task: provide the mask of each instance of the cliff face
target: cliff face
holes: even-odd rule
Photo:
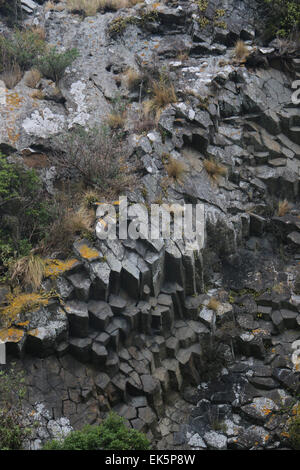
[[[18,366],[26,370],[28,383],[26,405],[39,425],[36,436],[28,445],[37,449],[45,439],[86,423],[96,423],[111,407],[127,419],[131,426],[147,432],[160,448],[275,448],[285,446],[285,425],[288,415],[277,415],[282,406],[292,407],[299,389],[299,317],[300,298],[297,294],[297,271],[300,230],[299,216],[300,112],[292,97],[292,85],[299,76],[300,59],[296,51],[284,51],[282,41],[265,45],[262,40],[261,2],[236,0],[200,2],[179,1],[141,4],[114,12],[103,12],[84,18],[67,10],[64,1],[51,6],[23,0],[28,15],[25,24],[45,27],[47,41],[60,49],[77,48],[79,55],[58,83],[59,93],[51,80],[42,79],[39,99],[33,95],[24,78],[10,91],[0,80],[0,148],[19,158],[47,155],[48,163],[40,172],[48,190],[52,191],[58,172],[51,160],[53,136],[67,132],[75,126],[93,127],[105,122],[116,100],[126,100],[125,138],[129,143],[129,163],[137,157],[141,165],[137,189],[127,193],[129,202],[149,205],[157,202],[202,204],[205,212],[204,243],[189,249],[179,240],[100,240],[102,214],[99,209],[94,241],[77,240],[73,246],[74,258],[72,264],[55,261],[42,286],[48,292],[55,289],[62,301],[50,299],[38,310],[23,313],[23,326],[15,322],[0,331],[9,354],[18,357]],[[147,91],[141,86],[129,91],[124,75],[129,67],[148,74],[167,73],[176,94],[174,102],[163,107],[147,130],[139,131],[136,121],[141,121],[141,101],[146,100]],[[165,159],[184,164],[183,174],[177,179],[167,175]],[[235,43],[243,39],[250,54],[238,58]],[[278,203],[286,198],[290,211],[278,211]],[[8,27],[3,23],[0,27],[4,33]]]

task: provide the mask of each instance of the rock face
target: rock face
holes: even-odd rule
[[[157,127],[140,135],[130,131],[130,121],[126,125],[133,154],[138,156],[144,168],[140,179],[144,189],[127,195],[130,202],[154,203],[160,197],[169,202],[202,204],[205,210],[204,241],[190,249],[179,240],[101,240],[99,221],[95,231],[97,240],[92,247],[86,240],[77,241],[73,248],[78,262],[54,281],[64,305],[53,303],[47,312],[36,312],[19,335],[2,332],[9,353],[21,357],[18,364],[27,371],[29,387],[27,405],[32,408],[40,401],[52,412],[42,419],[44,428],[29,445],[34,448],[53,435],[57,417],[67,417],[73,427],[98,422],[111,407],[133,427],[148,433],[160,449],[185,445],[201,449],[277,448],[285,446],[283,421],[277,417],[281,402],[291,403],[293,394],[299,393],[298,351],[300,302],[292,286],[296,273],[300,232],[299,214],[300,111],[291,101],[292,81],[297,78],[296,62],[289,63],[291,74],[285,73],[281,67],[254,68],[235,61],[233,47],[238,38],[246,40],[250,51],[258,42],[257,3],[229,0],[223,15],[221,1],[211,0],[203,13],[195,3],[182,1],[169,4],[153,4],[154,21],[129,23],[119,38],[109,34],[109,27],[116,18],[143,14],[141,5],[114,13],[101,13],[83,20],[63,8],[46,10],[43,5],[27,0],[22,3],[29,16],[26,23],[44,26],[49,43],[78,48],[80,54],[59,84],[64,103],[33,99],[23,80],[11,91],[0,81],[0,145],[14,153],[31,147],[33,153],[47,148],[49,138],[76,125],[90,126],[103,121],[111,106],[110,101],[119,93],[130,100],[128,114],[137,112],[139,96],[125,87],[120,77],[127,67],[145,66],[154,59],[170,73],[179,101],[167,106],[160,115]],[[164,155],[185,162],[186,170],[181,180],[165,183]],[[295,207],[289,214],[272,216],[279,199],[288,199]],[[228,170],[217,178],[208,172],[203,160],[215,161]],[[183,398],[188,416],[176,408]],[[175,409],[167,404],[175,391]],[[282,245],[288,248],[286,259],[280,252]],[[207,18],[206,27],[201,27],[201,16]],[[187,385],[199,388],[189,393]],[[180,53],[189,51],[187,58]]]

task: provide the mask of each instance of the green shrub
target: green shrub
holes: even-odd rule
[[[74,60],[78,57],[79,53],[75,48],[68,50],[64,52],[58,52],[56,48],[53,47],[37,61],[37,67],[43,75],[47,78],[52,80],[57,83],[63,76],[67,67],[71,65]]]
[[[300,450],[300,416],[298,415],[292,418],[289,424],[288,434],[289,436],[289,440],[293,449],[298,450]]]
[[[28,170],[19,164],[15,163],[10,163],[5,156],[0,153],[0,257],[1,261],[0,266],[0,272],[5,273],[9,263],[12,259],[18,256],[26,256],[34,244],[44,237],[46,230],[51,218],[48,203],[44,196],[40,179],[34,170]]]
[[[123,136],[122,132],[112,130],[107,126],[86,130],[79,126],[66,134],[54,139],[52,146],[55,150],[52,155],[53,160],[58,168],[65,172],[75,175],[85,183],[89,187],[100,189],[103,196],[113,197],[126,190],[130,189],[135,185],[136,181],[134,174],[135,167],[133,158],[129,164],[128,162],[129,152],[128,145],[122,140]]]
[[[291,33],[299,31],[300,25],[300,7],[299,0],[264,0],[265,4],[267,5],[269,18],[268,25],[268,29],[267,34],[271,37],[277,36],[284,37],[288,37]]]
[[[150,443],[144,434],[134,429],[129,429],[125,426],[123,418],[122,418],[112,412],[99,426],[86,426],[80,431],[73,431],[62,441],[55,440],[45,443],[44,450],[148,450],[150,446]]]
[[[18,423],[19,416],[17,412],[12,413],[11,411],[8,413],[0,410],[0,450],[18,450],[22,449],[24,439],[27,437],[27,433]]]
[[[12,368],[6,371],[0,371],[0,450],[18,450],[22,449],[24,440],[28,437],[30,431],[23,425],[22,400],[26,392],[24,373],[15,370],[14,365]]]
[[[3,35],[0,35],[0,46],[1,68],[6,69],[8,64],[16,63],[24,70],[31,68],[34,64],[38,56],[42,54],[45,50],[45,42],[38,33],[30,29],[25,30],[23,31],[16,29],[11,37],[7,37]]]

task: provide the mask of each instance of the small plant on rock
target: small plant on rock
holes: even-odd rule
[[[134,68],[130,67],[130,69],[129,67],[125,73],[124,72],[123,79],[124,81],[129,90],[135,90],[141,82],[142,78],[140,73],[136,70]]]
[[[218,163],[211,159],[206,159],[203,161],[203,165],[205,169],[209,175],[214,181],[218,181],[221,176],[225,176],[227,172],[227,168],[222,165]]]
[[[159,79],[152,82],[150,86],[150,89],[152,96],[150,99],[144,102],[144,108],[146,116],[147,115],[153,112],[156,117],[157,122],[158,121],[161,113],[166,106],[173,103],[177,102],[177,97],[175,91],[174,86],[165,74],[161,74]]]
[[[180,180],[186,170],[186,165],[182,162],[179,160],[172,158],[170,158],[168,163],[166,167],[167,172],[169,177],[174,179],[176,180]]]
[[[52,80],[57,83],[64,75],[66,68],[70,66],[79,55],[78,51],[74,48],[68,50],[64,52],[59,52],[54,46],[45,54],[39,58],[36,65],[39,71],[47,78]]]
[[[135,184],[136,180],[134,176],[134,172],[137,166],[134,160],[128,161],[129,149],[122,139],[122,134],[114,131],[107,126],[86,130],[81,127],[75,129],[55,140],[52,147],[57,149],[52,154],[53,161],[62,172],[66,175],[71,174],[84,182],[89,188],[93,188],[100,191],[103,196],[113,197],[130,188]]]
[[[211,297],[207,305],[207,308],[212,310],[216,312],[220,306],[221,304],[216,298],[212,297]]]
[[[250,52],[248,48],[242,40],[237,41],[237,42],[235,46],[234,53],[236,59],[240,61],[242,61],[246,59],[250,53]]]
[[[25,74],[25,83],[28,87],[33,88],[33,89],[37,87],[38,84],[41,79],[41,74],[39,70],[33,68]]]
[[[280,218],[281,217],[287,214],[290,210],[291,209],[288,201],[286,199],[282,201],[279,201],[278,205],[278,209],[277,214]]]
[[[300,415],[295,415],[297,416],[292,417],[289,422],[288,431],[289,441],[293,449],[298,450],[300,450]]]
[[[12,89],[19,83],[22,78],[23,74],[18,64],[14,62],[7,65],[7,67],[1,75],[1,79],[3,80],[5,84],[8,89]]]
[[[26,70],[32,66],[40,55],[44,53],[46,46],[45,41],[40,38],[40,34],[31,29],[27,29],[23,31],[16,29],[14,33],[11,37],[0,35],[0,58],[2,67],[9,63],[17,63],[22,70]]]
[[[18,259],[10,265],[9,270],[9,274],[11,282],[23,285],[24,287],[29,288],[36,290],[40,287],[44,275],[45,269],[45,264],[43,260],[38,256],[32,253],[29,255]]]

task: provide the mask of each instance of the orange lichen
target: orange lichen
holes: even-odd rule
[[[265,406],[261,408],[263,409],[262,410],[263,414],[267,416],[268,415],[272,412],[270,409]]]
[[[25,321],[23,322],[19,322],[15,324],[20,327],[25,327],[29,325],[29,321]]]
[[[6,325],[17,319],[19,315],[28,311],[32,311],[36,310],[42,306],[48,305],[49,299],[51,296],[51,294],[43,293],[23,293],[15,295],[13,294],[8,294],[6,300],[8,304],[6,307],[0,309],[0,316]]]
[[[99,257],[99,253],[96,249],[88,247],[87,245],[83,245],[79,248],[79,252],[82,257],[89,260],[95,258]]]
[[[78,260],[74,258],[73,259],[65,260],[65,261],[57,259],[46,259],[45,262],[46,263],[45,270],[45,277],[57,278],[55,277],[57,277],[66,271],[70,270]]]
[[[11,143],[15,144],[19,139],[20,135],[20,134],[15,132],[13,129],[9,128],[7,128],[7,131],[8,137]]]
[[[269,333],[265,330],[258,328],[259,329],[252,330],[252,334],[257,335],[259,334],[266,335]]]
[[[0,331],[0,340],[5,342],[9,341],[10,342],[19,342],[22,338],[24,335],[24,334],[23,330],[14,328],[5,328],[1,330]]]
[[[21,103],[24,101],[22,97],[21,98],[17,92],[13,92],[6,95],[6,102],[9,107],[10,110],[13,111],[15,107],[16,108],[20,107]]]

